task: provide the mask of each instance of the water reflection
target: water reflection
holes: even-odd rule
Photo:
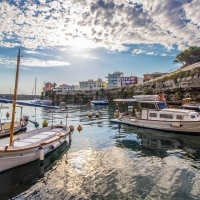
[[[136,199],[179,199],[184,200],[193,199],[199,199],[200,193],[200,177],[199,173],[200,165],[199,153],[200,145],[200,136],[195,136],[176,134],[138,128],[131,126],[119,125],[108,122],[112,117],[116,109],[116,105],[107,106],[79,105],[68,105],[69,115],[67,119],[68,125],[73,125],[75,130],[72,136],[73,142],[70,149],[46,172],[45,168],[34,167],[36,164],[25,169],[23,173],[14,172],[5,176],[0,180],[16,176],[19,178],[8,186],[7,194],[1,180],[1,187],[6,195],[13,189],[13,196],[20,194],[19,198],[23,197],[27,199],[96,199],[102,200],[107,199],[125,199],[129,200]],[[59,122],[61,118],[65,118],[66,113],[55,113],[54,121]],[[49,115],[41,111],[41,121]],[[75,129],[80,124],[83,128],[80,133]],[[93,113],[91,118],[88,117],[88,111]],[[94,115],[97,112],[99,113],[99,118]],[[22,184],[20,188],[20,180],[22,180]],[[29,174],[36,174],[29,177]],[[22,185],[25,181],[27,184]]]
[[[129,150],[139,152],[138,156],[154,156],[162,158],[173,155],[179,157],[186,159],[192,159],[195,161],[199,161],[200,157],[200,136],[180,134],[167,133],[159,131],[155,131],[133,127],[131,127],[124,125],[118,125],[119,134],[117,134],[112,138],[116,139],[115,146],[122,148],[126,148]],[[198,168],[200,166],[195,166]]]
[[[39,180],[44,182],[47,177],[45,174],[46,173],[56,169],[54,168],[57,167],[60,158],[62,158],[64,154],[68,151],[70,147],[70,143],[65,142],[57,149],[46,157],[44,161],[44,164],[42,166],[39,160],[33,162],[10,170],[6,172],[0,174],[0,198],[1,200],[5,199],[9,199],[15,196],[16,196],[29,188],[33,185]],[[24,197],[20,195],[19,196],[15,198],[20,198],[24,199]]]

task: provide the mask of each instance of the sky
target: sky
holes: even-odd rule
[[[20,49],[22,54],[20,66],[18,89],[18,94],[41,94],[42,88],[45,82],[50,82],[58,84],[79,85],[79,81],[86,81],[90,79],[96,80],[101,77],[104,82],[108,74],[117,71],[123,72],[125,76],[136,76],[141,77],[145,74],[157,72],[167,73],[177,69],[182,65],[173,63],[177,54],[191,46],[200,46],[200,0],[4,0],[0,0],[0,94],[14,94],[14,88],[18,49]],[[37,77],[36,90],[34,88]]]

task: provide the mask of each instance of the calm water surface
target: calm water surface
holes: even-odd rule
[[[108,121],[113,118],[113,114],[116,109],[115,105],[104,106],[84,105],[68,105],[69,115],[66,121],[66,112],[55,112],[53,115],[53,123],[59,122],[66,123],[74,126],[75,130],[72,135],[72,142],[68,141],[46,158],[43,166],[40,166],[40,162],[36,161],[1,174],[0,175],[0,199],[61,199],[97,199],[101,200],[124,199],[177,199],[186,200],[200,199],[200,136],[193,136],[169,133],[132,127],[123,125],[112,124]],[[52,114],[41,108],[23,107],[23,114],[28,115],[31,120],[39,122],[40,126],[45,119],[51,124],[52,118]],[[5,114],[8,110],[1,110],[2,119],[6,119]],[[28,131],[36,128],[30,122],[28,125]],[[77,130],[78,125],[82,126],[82,132]],[[93,113],[92,118],[88,118],[89,111]],[[20,110],[17,109],[16,117],[19,117]],[[95,114],[98,112],[100,116],[97,118]]]

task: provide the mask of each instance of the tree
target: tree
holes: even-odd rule
[[[200,47],[194,46],[190,46],[189,48],[183,51],[179,54],[177,55],[175,60],[172,62],[177,63],[182,63],[183,66],[187,66],[195,63],[200,62]]]
[[[52,86],[54,89],[56,88],[57,84],[54,82]]]

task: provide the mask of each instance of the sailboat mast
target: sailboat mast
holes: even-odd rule
[[[13,144],[13,137],[14,129],[15,113],[16,104],[17,96],[18,82],[18,78],[20,63],[20,48],[18,52],[17,63],[16,75],[15,82],[14,95],[13,102],[12,117],[10,132],[10,146],[14,145]]]
[[[35,78],[35,101],[36,99],[36,86],[37,78]]]

